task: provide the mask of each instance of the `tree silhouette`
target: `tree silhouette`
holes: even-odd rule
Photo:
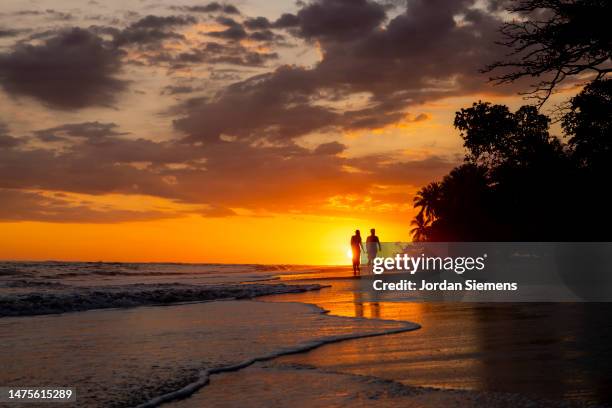
[[[598,80],[587,85],[581,93],[571,99],[568,113],[563,117],[562,126],[566,134],[571,135],[568,144],[573,151],[573,155],[580,165],[603,171],[610,170],[612,153],[612,80]]]
[[[612,101],[612,80],[601,80],[593,83],[572,99],[570,109],[563,118],[563,126],[568,142],[564,143],[549,133],[550,119],[532,106],[523,106],[513,113],[505,106],[481,101],[457,112],[454,123],[464,141],[465,163],[455,168],[439,182],[433,182],[423,187],[414,198],[414,206],[420,210],[412,223],[414,239],[429,241],[549,241],[606,240],[612,236],[612,213],[608,210],[609,202],[602,197],[612,169],[612,128],[610,116]],[[590,214],[597,219],[586,223],[582,214]]]
[[[499,83],[509,83],[525,77],[540,78],[529,93],[538,100],[540,106],[545,103],[557,86],[568,77],[586,73],[593,73],[599,80],[611,72],[610,60],[612,53],[612,31],[609,26],[609,21],[612,14],[612,3],[608,0],[522,0],[517,2],[508,10],[518,15],[517,19],[502,26],[501,31],[504,39],[500,44],[512,49],[509,60],[496,62],[486,68],[484,72],[499,70],[504,72],[490,79]]]
[[[428,239],[427,233],[429,225],[425,220],[422,212],[419,212],[411,222],[411,224],[413,227],[410,231],[413,237],[413,240],[417,242],[425,241],[429,240]]]
[[[438,203],[441,198],[441,192],[442,192],[440,183],[432,182],[418,191],[418,192],[414,198],[414,207],[422,207],[418,215],[422,219],[424,224],[429,224],[435,220]]]
[[[513,113],[508,107],[480,101],[456,113],[454,124],[464,142],[465,163],[455,168],[439,183],[434,182],[420,189],[414,201],[414,206],[420,209],[412,224],[415,239],[435,241],[610,241],[612,237],[612,212],[607,190],[612,172],[612,80],[604,77],[611,72],[612,35],[607,23],[612,12],[612,0],[520,0],[510,9],[522,18],[504,25],[502,31],[506,38],[504,45],[512,48],[515,59],[490,65],[486,70],[507,69],[493,80],[500,82],[512,82],[524,77],[540,77],[532,92],[539,101],[539,106],[523,106]],[[549,134],[550,119],[537,111],[561,82],[569,76],[590,73],[596,78],[570,101],[561,121],[566,143]]]

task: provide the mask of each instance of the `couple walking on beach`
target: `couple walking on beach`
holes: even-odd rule
[[[370,236],[367,237],[366,242],[366,250],[364,251],[360,230],[356,230],[350,241],[352,253],[352,258],[353,274],[357,275],[361,273],[360,264],[361,252],[367,252],[368,258],[368,268],[372,265],[374,258],[376,258],[377,253],[382,250],[379,238],[376,235],[375,230],[373,227],[370,231]]]

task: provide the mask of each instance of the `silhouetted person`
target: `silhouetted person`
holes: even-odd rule
[[[363,248],[362,240],[361,238],[360,231],[356,229],[355,235],[351,237],[350,243],[352,252],[352,262],[354,276],[360,273],[360,255]]]
[[[371,235],[367,237],[366,242],[366,249],[368,257],[368,267],[371,267],[374,259],[376,256],[378,251],[382,251],[381,245],[379,239],[375,234],[375,230],[373,227],[370,231]]]

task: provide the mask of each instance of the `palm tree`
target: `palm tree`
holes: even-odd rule
[[[417,214],[417,216],[411,221],[411,225],[414,226],[410,231],[414,241],[418,242],[427,241],[427,234],[429,226],[427,221],[424,219],[422,211]]]
[[[420,211],[417,217],[420,216],[423,220],[424,224],[429,224],[435,220],[438,215],[439,205],[442,193],[442,185],[438,182],[432,182],[419,190],[413,200],[414,204],[414,208],[421,207]]]

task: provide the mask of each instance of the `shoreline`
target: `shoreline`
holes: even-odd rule
[[[260,333],[266,333],[266,348],[249,349],[246,353],[235,354],[235,359],[222,359],[220,366],[208,364],[212,361],[201,357],[203,352],[192,347],[214,347],[207,355],[227,355],[228,346],[215,340],[228,337],[235,331],[223,323],[231,314],[210,315],[207,319],[212,325],[195,322],[183,324],[178,334],[183,338],[217,327],[205,341],[183,349],[182,353],[196,364],[187,366],[182,362],[171,365],[179,375],[169,384],[157,382],[131,382],[132,387],[143,383],[142,391],[131,406],[150,407],[173,403],[191,396],[197,401],[205,398],[198,391],[205,393],[217,377],[232,382],[227,373],[240,372],[254,365],[259,369],[260,364],[311,365],[321,372],[335,373],[339,376],[362,375],[382,381],[394,381],[410,390],[439,390],[439,394],[458,392],[468,398],[480,395],[514,394],[528,400],[556,401],[569,407],[579,407],[584,402],[606,407],[609,399],[593,396],[596,384],[580,385],[580,379],[589,373],[578,370],[575,375],[578,382],[567,389],[567,394],[555,394],[555,389],[546,391],[551,379],[526,372],[524,361],[543,347],[553,358],[558,347],[548,339],[551,333],[563,333],[565,329],[557,319],[544,320],[544,325],[537,323],[544,311],[563,307],[556,305],[501,306],[442,303],[421,304],[389,302],[373,302],[358,291],[360,281],[350,276],[330,277],[327,273],[314,279],[310,273],[302,279],[298,276],[279,273],[273,277],[283,288],[292,287],[300,290],[268,292],[274,285],[248,282],[229,284],[206,285],[208,289],[232,286],[253,288],[258,285],[266,288],[265,292],[243,297],[236,303],[230,296],[203,300],[140,304],[117,308],[94,308],[83,311],[98,312],[92,315],[68,312],[59,314],[7,317],[6,324],[18,324],[20,317],[44,317],[93,322],[109,318],[121,324],[133,316],[142,316],[163,331],[169,316],[176,316],[181,322],[180,310],[232,310],[240,315],[253,304],[272,304],[269,315],[261,315],[260,325],[244,332],[243,340],[259,339]],[[294,318],[283,314],[284,305],[302,305],[325,321],[329,317],[351,320],[323,323],[325,327],[339,333],[351,326],[350,333],[303,342],[317,332],[303,332],[303,316],[299,314]],[[493,382],[478,385],[475,370],[480,370],[491,364],[498,368],[508,366],[503,360],[516,359],[506,376],[509,386],[503,386],[504,377],[496,379],[501,388]],[[544,356],[536,359],[549,373],[561,373],[564,367],[572,368],[575,363],[562,361],[560,370]],[[396,328],[379,330],[377,325],[360,325],[359,321],[399,324]],[[517,384],[517,371],[527,375],[524,381],[545,388],[532,393],[534,385]],[[141,329],[126,326],[123,330],[137,341]],[[288,336],[277,328],[301,330],[304,335]],[[191,367],[193,376],[185,377],[182,373],[185,367]],[[145,357],[144,364],[156,364],[157,358]],[[165,338],[152,338],[153,344],[165,344]],[[524,351],[524,344],[529,345],[527,357],[515,353]],[[497,346],[500,341],[508,343],[507,352]],[[324,398],[323,390],[316,390],[313,397]],[[570,310],[569,321],[585,321],[571,318],[578,307]],[[147,307],[171,306],[160,312]],[[514,330],[520,326],[530,330],[527,336],[520,330]],[[127,375],[132,371],[120,369],[120,373]],[[276,340],[274,333],[286,336]],[[480,355],[479,347],[485,347],[485,353]],[[379,332],[358,333],[373,329]],[[230,309],[220,305],[226,301]],[[494,326],[486,325],[488,319]],[[151,390],[146,393],[144,385]],[[192,305],[196,308],[181,308]]]
[[[127,285],[115,287],[68,287],[65,292],[33,292],[0,296],[0,318],[36,316],[81,312],[93,310],[122,309],[144,306],[166,306],[182,304],[192,302],[207,302],[219,300],[242,299],[253,299],[258,297],[279,294],[301,293],[306,291],[319,290],[325,285],[311,284],[300,285],[281,283],[264,284],[260,283],[239,283],[222,285],[148,284]]]
[[[352,334],[334,337],[316,341],[294,349],[257,357],[229,366],[206,370],[200,373],[200,378],[196,381],[178,390],[155,398],[143,404],[138,405],[136,408],[153,408],[168,403],[189,397],[209,384],[211,375],[238,371],[257,363],[273,360],[279,357],[302,353],[310,351],[325,345],[337,343],[344,341],[383,336],[417,330],[422,327],[417,323],[402,321],[378,319],[362,318],[364,320],[376,320],[387,323],[403,323],[405,327],[394,329],[389,329],[383,332],[366,334]],[[343,317],[345,316],[330,315],[328,310],[324,309],[317,305],[308,303],[298,302],[281,302],[287,304],[293,303],[295,304],[306,305],[322,315],[329,316]],[[248,299],[253,302],[272,303],[254,299]],[[351,318],[358,320],[361,318]]]

